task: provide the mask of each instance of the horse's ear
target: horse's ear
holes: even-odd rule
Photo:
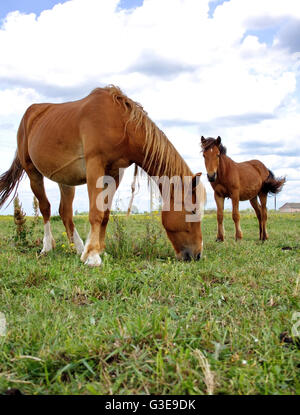
[[[204,136],[201,136],[201,143],[204,144],[206,140],[205,140]]]
[[[202,175],[202,172],[198,172],[200,173],[195,173],[197,174],[193,175],[192,180],[192,189],[194,190],[197,186],[198,185],[200,180],[200,176]]]
[[[221,138],[219,135],[216,140],[216,144],[219,145],[221,144]]]

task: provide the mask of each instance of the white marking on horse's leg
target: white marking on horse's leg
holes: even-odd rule
[[[43,254],[48,252],[55,248],[55,242],[51,232],[51,228],[50,223],[49,221],[44,224],[44,229],[43,248],[40,254]]]
[[[89,252],[91,237],[91,231],[90,231],[87,238],[84,248],[84,250],[82,253],[81,257],[81,261],[83,261],[85,265],[94,266],[100,266],[102,261],[101,260],[99,253],[94,251]]]
[[[75,227],[74,229],[73,236],[73,240],[77,254],[82,254],[84,250],[84,246],[83,242],[78,233]]]
[[[90,230],[86,240],[84,247],[84,249],[81,255],[81,261],[85,262],[87,255],[87,249],[89,245],[90,241],[90,236],[91,232]]]
[[[87,258],[85,262],[85,265],[94,266],[100,266],[102,261],[99,255],[100,254],[95,253],[91,253]]]

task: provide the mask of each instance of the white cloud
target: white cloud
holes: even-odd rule
[[[14,151],[16,130],[23,113],[32,102],[59,101],[80,98],[92,88],[112,83],[119,85],[129,96],[142,104],[154,121],[163,126],[167,134],[195,171],[204,170],[199,150],[199,134],[221,135],[237,160],[246,159],[254,155],[270,163],[272,169],[280,165],[279,174],[286,172],[294,179],[299,175],[298,148],[294,159],[284,155],[284,151],[299,140],[299,96],[296,95],[299,57],[285,46],[289,38],[286,34],[284,48],[280,48],[280,33],[289,33],[289,23],[300,19],[300,4],[298,0],[230,0],[217,7],[211,19],[208,14],[210,0],[144,0],[143,6],[129,11],[118,9],[118,0],[72,0],[41,13],[39,17],[33,14],[10,13],[0,29],[0,120],[1,170],[9,167]],[[282,144],[282,154],[271,156],[242,151],[240,144],[259,139],[268,143],[278,139]],[[276,26],[280,31],[274,34],[274,43],[270,45],[252,32]],[[289,191],[289,183],[280,197],[300,200],[299,181],[293,193]],[[79,187],[77,200],[82,209],[87,209],[86,195]],[[125,199],[130,195],[130,174],[128,180],[120,187]],[[47,181],[47,186],[57,206],[59,192]],[[24,182],[20,189],[30,196],[28,184]],[[212,194],[208,185],[209,205],[213,205]],[[145,190],[140,201],[144,206]]]

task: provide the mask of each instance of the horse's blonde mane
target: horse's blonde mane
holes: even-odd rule
[[[149,117],[141,105],[127,97],[119,88],[113,85],[110,85],[105,88],[111,95],[114,101],[115,102],[123,106],[124,111],[128,113],[128,119],[125,126],[125,131],[128,123],[134,124],[136,130],[140,128],[144,129],[145,135],[145,142],[144,146],[145,154],[144,160],[142,168],[148,172],[151,168],[152,175],[173,177],[171,176],[191,176],[192,172],[172,144],[165,135],[155,124]]]

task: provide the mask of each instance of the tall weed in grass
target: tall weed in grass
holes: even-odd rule
[[[160,257],[162,252],[162,248],[166,246],[166,241],[162,232],[161,226],[159,222],[159,216],[154,214],[150,215],[145,215],[145,228],[143,236],[141,238],[141,243],[140,248],[142,256],[149,260],[156,257]]]
[[[126,217],[112,211],[110,219],[111,228],[107,235],[106,244],[107,252],[111,255],[115,257],[120,257],[127,256],[129,252],[130,248],[130,243],[127,231],[126,221]]]
[[[148,260],[163,256],[167,256],[172,254],[170,244],[166,240],[164,232],[161,227],[159,215],[137,215],[125,216],[120,214],[112,213],[110,223],[108,230],[106,247],[108,253],[115,257],[140,257]]]
[[[16,226],[15,241],[17,243],[25,243],[26,241],[27,228],[26,227],[26,215],[22,208],[18,195],[17,194],[14,200],[14,222]]]
[[[15,230],[12,237],[15,246],[22,251],[36,247],[41,245],[41,238],[37,236],[39,222],[39,213],[38,202],[35,196],[33,202],[34,217],[27,218],[26,214],[23,210],[22,205],[17,195],[14,201],[14,216]]]
[[[37,224],[39,220],[39,203],[36,197],[34,195],[33,200],[33,215],[34,213],[33,220],[36,225]]]

